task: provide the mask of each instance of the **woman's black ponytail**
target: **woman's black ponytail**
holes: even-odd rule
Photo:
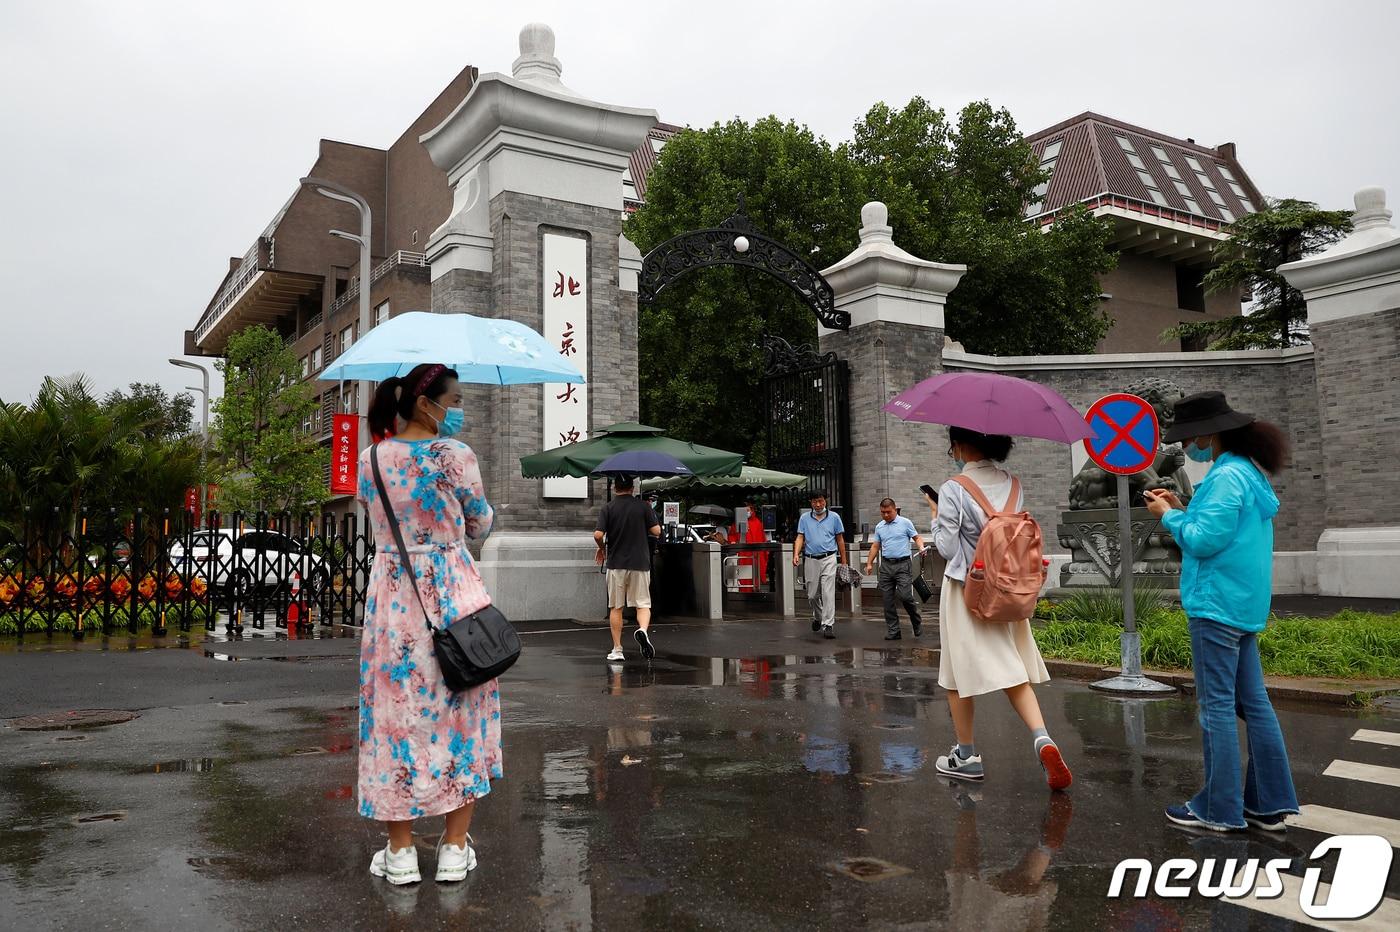
[[[373,441],[377,442],[396,433],[398,428],[397,421],[399,414],[399,396],[403,388],[405,380],[399,377],[392,377],[380,383],[371,402],[367,417]]]
[[[367,417],[373,441],[377,442],[398,433],[398,420],[411,421],[414,415],[415,401],[421,396],[434,400],[442,396],[451,380],[457,379],[458,375],[454,369],[435,364],[421,364],[402,377],[392,377],[380,383],[372,400]]]

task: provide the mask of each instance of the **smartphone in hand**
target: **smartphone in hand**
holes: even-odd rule
[[[926,484],[919,486],[919,490],[934,502],[938,503],[938,495],[931,485]]]

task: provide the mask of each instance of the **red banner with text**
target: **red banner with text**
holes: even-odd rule
[[[358,480],[358,416],[353,414],[336,414],[333,419],[333,434],[332,467],[330,490],[332,494],[356,495]]]

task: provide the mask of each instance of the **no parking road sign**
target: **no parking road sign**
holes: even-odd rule
[[[1159,427],[1154,409],[1148,401],[1132,394],[1116,393],[1105,396],[1094,403],[1084,418],[1094,435],[1085,441],[1086,452],[1093,462],[1106,471],[1119,475],[1132,475],[1146,469],[1155,459],[1159,441]]]

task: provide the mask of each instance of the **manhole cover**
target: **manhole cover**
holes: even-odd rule
[[[23,717],[15,720],[12,725],[17,729],[40,731],[95,727],[100,727],[128,722],[138,717],[138,713],[122,710],[98,709],[81,709],[70,711]]]
[[[831,865],[832,869],[851,878],[868,883],[881,881],[910,874],[913,870],[873,857],[854,857],[843,859]]]
[[[122,810],[105,812],[82,814],[73,817],[72,822],[76,825],[82,825],[103,822],[125,821],[128,811]]]
[[[857,780],[863,783],[890,784],[904,783],[912,781],[913,777],[908,774],[896,773],[884,771],[856,775]]]

